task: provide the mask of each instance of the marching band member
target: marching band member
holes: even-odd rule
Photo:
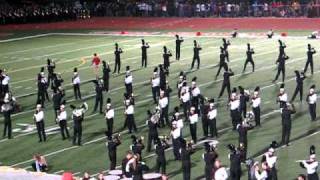
[[[309,90],[309,94],[307,96],[306,100],[309,106],[309,111],[311,118],[312,121],[315,121],[316,119],[316,108],[317,94],[315,92],[315,85],[312,85]]]
[[[121,48],[120,49],[117,43],[115,43],[115,49],[114,53],[115,57],[115,64],[113,73],[117,73],[116,72],[119,74],[120,73],[121,65],[121,55],[123,52]]]
[[[182,42],[184,42],[183,38],[181,36],[180,38],[178,34],[174,36],[176,36],[176,60],[180,60],[180,49]]]
[[[300,102],[302,102],[303,96],[303,81],[304,81],[306,77],[305,78],[304,72],[300,73],[300,72],[296,70],[294,71],[296,75],[296,87],[293,95],[290,102],[293,102],[297,94],[300,93]]]
[[[267,152],[263,155],[262,160],[262,162],[265,162],[267,166],[267,167],[271,169],[270,174],[270,178],[273,180],[277,180],[277,170],[276,168],[277,156],[274,155],[275,151],[273,147],[270,147]]]
[[[195,63],[197,60],[197,69],[199,69],[200,65],[200,58],[199,53],[202,49],[199,44],[198,44],[196,40],[194,40],[193,56],[193,60],[191,65],[191,69],[193,69]]]
[[[262,162],[264,163],[261,163],[261,171],[259,168],[259,163],[257,163],[254,165],[255,171],[255,178],[258,180],[267,180],[268,178],[268,166],[266,162]]]
[[[182,87],[181,90],[181,95],[180,100],[181,98],[184,113],[185,121],[189,120],[188,119],[188,114],[190,106],[190,96],[189,87],[188,87],[186,82],[184,82]]]
[[[210,99],[212,100],[209,100],[209,107],[207,115],[208,121],[208,125],[210,132],[211,137],[218,137],[218,133],[216,125],[217,109],[214,102],[214,99]]]
[[[148,136],[147,151],[150,152],[151,150],[151,145],[152,143],[155,144],[157,139],[158,139],[158,123],[160,116],[159,118],[159,113],[157,109],[156,110],[156,111],[153,115],[148,109],[148,113],[149,117],[147,121],[148,129]]]
[[[319,177],[317,173],[318,164],[319,164],[317,160],[316,161],[316,156],[315,154],[311,154],[309,158],[309,160],[303,160],[300,164],[301,166],[307,170],[307,179],[310,180],[319,180]]]
[[[217,98],[221,98],[224,92],[225,88],[227,88],[228,96],[229,97],[230,97],[231,91],[230,77],[234,75],[233,71],[231,70],[232,69],[227,67],[226,70],[223,75],[223,81],[220,93],[219,92],[219,97]]]
[[[244,67],[242,72],[244,73],[246,69],[247,64],[250,63],[252,66],[252,72],[254,72],[255,68],[255,66],[252,55],[255,53],[253,49],[250,47],[250,43],[248,43],[247,46],[247,50],[246,52],[247,58],[245,62]]]
[[[160,79],[158,75],[158,72],[156,71],[154,71],[153,76],[151,79],[152,97],[153,95],[154,104],[156,104],[160,93]],[[156,69],[157,71],[157,68]]]
[[[197,128],[198,116],[198,112],[197,114],[196,109],[193,105],[190,109],[189,117],[190,125],[189,124],[190,128],[190,132],[193,142],[196,143],[197,141]]]
[[[146,69],[147,65],[147,49],[150,48],[149,44],[144,42],[146,41],[143,39],[141,40],[142,44],[141,49],[142,55],[141,64],[142,62],[141,67],[145,67]]]
[[[103,73],[102,80],[103,78],[104,88],[107,93],[109,90],[109,86],[110,72],[111,72],[110,67],[108,62],[107,64],[104,60],[102,63],[103,63]]]
[[[190,142],[185,142],[187,141],[181,138],[180,141],[181,145],[180,152],[181,156],[182,168],[181,168],[183,172],[183,180],[190,180],[191,178],[191,155],[195,152],[192,146],[192,143]]]
[[[284,84],[281,84],[277,100],[277,103],[279,103],[280,107],[281,110],[288,101],[288,97],[287,93],[286,93],[284,88]]]
[[[74,95],[76,100],[79,99],[81,99],[80,84],[80,76],[79,76],[77,68],[74,68],[74,74],[72,78],[72,82],[74,90]]]
[[[164,121],[166,121],[166,123],[169,127],[170,126],[168,114],[168,97],[165,96],[165,92],[161,90],[160,91],[159,105],[160,109],[160,120],[159,124],[160,123],[163,128],[164,126]]]
[[[225,54],[225,59],[226,57],[227,62],[229,62],[229,58],[228,47],[229,46],[231,45],[230,41],[225,39],[226,38],[222,38],[223,44],[222,46]]]
[[[95,99],[95,105],[93,111],[94,112],[96,112],[99,106],[99,111],[101,115],[103,113],[102,108],[103,110],[103,92],[104,90],[102,79],[96,79],[98,80],[93,80],[93,82],[95,85],[95,94],[96,92]]]
[[[66,133],[68,139],[70,137],[67,124],[67,113],[65,109],[65,105],[63,103],[60,107],[60,111],[59,111],[57,116],[57,120],[59,124],[62,137],[63,141],[64,140],[66,139],[65,134]]]
[[[111,100],[112,99],[108,98],[106,103],[105,116],[106,123],[107,127],[107,132],[108,136],[111,136],[113,134],[113,130],[114,114],[114,110],[111,104]]]
[[[117,152],[117,148],[121,143],[120,138],[120,134],[119,134],[115,136],[110,135],[112,134],[107,134],[108,138],[106,144],[108,151],[109,158],[110,162],[110,166],[109,170],[114,170],[116,168]]]
[[[128,99],[124,102],[126,103],[125,106],[126,104],[125,110],[126,120],[128,127],[129,133],[133,133],[132,132],[133,129],[136,133],[137,131],[137,130],[134,117],[134,105],[132,101]]]
[[[37,104],[35,114],[34,112],[34,117],[33,115],[36,125],[39,138],[39,142],[46,141],[45,125],[44,122],[44,112],[43,112],[41,104]]]
[[[274,32],[271,28],[267,33],[267,37],[270,39],[274,36]]]
[[[233,130],[237,130],[236,129],[237,124],[241,122],[241,115],[239,111],[240,101],[236,93],[236,91],[234,88],[233,92],[230,97],[229,102],[230,114],[232,120]]]
[[[177,127],[177,123],[178,122],[174,121],[172,122],[172,126],[170,134],[172,138],[173,152],[175,159],[176,160],[180,160],[181,158],[179,150],[180,148],[181,131],[182,130]]]
[[[168,51],[166,46],[164,46],[163,49],[164,53],[163,54],[163,65],[164,69],[168,72],[169,71],[170,63],[170,58],[172,55],[172,54],[169,49]]]
[[[145,147],[143,143],[144,137],[142,136],[139,138],[138,138],[134,135],[132,135],[131,138],[133,143],[130,147],[130,149],[134,154],[138,154],[141,158],[142,156],[142,152]]]
[[[313,74],[314,70],[313,69],[313,56],[316,52],[316,51],[313,47],[312,48],[310,44],[308,44],[307,59],[303,73],[304,72],[305,74],[307,70],[309,65],[310,65],[311,70],[311,74]]]
[[[131,72],[130,70],[130,66],[126,66],[126,73],[124,82],[125,84],[126,92],[127,94],[131,94],[133,93],[133,89],[132,85],[133,81],[133,77]]]
[[[10,94],[8,93],[6,93],[4,98],[3,103],[1,106],[1,112],[3,113],[4,119],[4,126],[3,137],[5,137],[8,132],[8,139],[11,139],[12,137],[12,125],[11,114],[13,110],[13,103],[11,102],[15,101],[14,99],[10,98]]]
[[[155,152],[157,156],[156,165],[156,172],[160,173],[160,168],[162,174],[166,174],[166,162],[165,151],[168,147],[169,149],[169,145],[164,138],[162,141],[160,138],[158,138],[155,145]]]
[[[200,89],[197,85],[196,83],[197,77],[194,77],[192,80],[191,90],[192,100],[191,98],[192,106],[196,107],[195,108],[197,113],[199,113],[199,104],[201,93]]]
[[[254,114],[255,125],[257,126],[261,126],[260,121],[260,115],[261,109],[260,111],[261,97],[259,95],[260,87],[258,87],[260,86],[256,87],[251,98],[251,102],[252,110]]]
[[[84,113],[88,110],[88,106],[87,103],[84,103],[80,108],[76,108],[74,105],[70,105],[70,107],[72,110],[72,116],[74,127],[73,141],[73,145],[77,145],[76,144],[79,146],[81,145],[82,133],[82,123],[84,119]]]

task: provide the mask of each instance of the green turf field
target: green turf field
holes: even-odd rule
[[[162,62],[162,46],[166,45],[172,52],[175,48],[174,38],[168,37],[144,37],[151,47],[148,52],[148,68],[141,69],[140,37],[85,36],[69,35],[52,35],[43,37],[0,43],[0,68],[6,68],[11,79],[11,89],[14,95],[22,106],[23,112],[13,116],[13,128],[20,128],[19,124],[33,124],[33,111],[36,99],[36,76],[42,66],[46,64],[46,59],[51,58],[56,61],[56,71],[61,72],[65,81],[64,85],[69,103],[81,104],[83,102],[73,100],[73,91],[70,85],[74,67],[78,67],[82,82],[81,91],[89,107],[83,126],[83,147],[72,146],[70,141],[62,141],[60,132],[50,134],[46,143],[38,143],[37,134],[16,132],[12,140],[0,139],[0,162],[4,165],[14,165],[21,168],[30,168],[33,154],[38,153],[45,155],[50,166],[50,173],[69,171],[79,174],[87,171],[92,175],[109,168],[104,132],[106,128],[104,116],[99,114],[91,114],[94,98],[93,84],[85,81],[93,79],[94,75],[90,66],[92,54],[96,52],[102,59],[110,62],[113,69],[113,58],[114,43],[117,42],[124,52],[122,56],[122,73],[126,65],[130,65],[133,70],[134,82],[134,93],[136,97],[135,116],[136,123],[140,127],[137,135],[146,135],[148,129],[145,125],[146,117],[146,110],[154,108],[149,80],[152,75],[153,68]],[[251,90],[258,86],[262,87],[262,127],[250,131],[248,138],[248,156],[258,157],[269,145],[272,140],[281,140],[281,118],[276,106],[276,96],[280,85],[271,83],[276,73],[275,61],[278,55],[278,44],[276,39],[269,40],[261,38],[253,39],[238,38],[231,40],[230,53],[230,66],[235,73],[232,79],[232,86],[236,87],[240,85]],[[185,37],[185,41],[182,45],[180,61],[171,60],[170,75],[168,79],[174,91],[171,98],[170,111],[178,104],[176,84],[179,71],[188,71],[188,81],[191,82],[192,77],[197,76],[201,91],[206,97],[217,97],[221,86],[221,74],[217,81],[213,79],[217,70],[216,66],[219,60],[219,47],[222,43],[221,39],[200,37],[192,38]],[[316,134],[320,129],[318,122],[310,122],[307,104],[298,102],[296,97],[297,112],[293,117],[291,138],[293,141],[291,146],[282,148],[276,151],[279,158],[277,165],[280,179],[292,179],[299,173],[305,173],[294,160],[307,158],[310,144],[315,144],[319,149],[320,134]],[[290,58],[287,64],[286,88],[290,98],[295,87],[294,70],[301,70],[306,60],[306,47],[309,42],[319,51],[320,45],[316,41],[304,39],[284,39],[287,54]],[[224,102],[219,105],[218,110],[217,125],[220,131],[218,150],[220,159],[227,167],[229,163],[227,158],[228,150],[225,146],[230,143],[237,144],[238,136],[236,132],[231,131],[231,121],[224,97]],[[111,91],[104,98],[111,97],[116,110],[115,121],[115,130],[121,129],[124,119],[122,101],[122,96],[125,90],[124,85],[124,73],[111,77],[110,84]],[[249,41],[255,52],[254,57],[256,65],[256,73],[241,74],[246,55],[246,45]],[[203,146],[199,144],[199,148],[192,158],[192,180],[204,174],[204,163],[201,157],[203,150]],[[168,163],[167,172],[172,179],[182,179],[181,163],[174,160],[172,151],[168,150],[167,155]],[[194,38],[198,41],[203,49],[200,54],[201,60],[201,69],[196,71],[189,71],[192,58]],[[305,95],[312,84],[319,84],[320,67],[318,63],[319,53],[314,56],[315,64],[315,74],[305,80]],[[122,144],[118,149],[118,166],[131,143],[130,135],[122,133]],[[54,122],[52,105],[47,103],[45,113],[46,130],[58,127]],[[152,168],[155,163],[155,155],[144,152],[145,161]],[[184,135],[189,136],[189,126],[184,126]],[[199,120],[198,131],[198,138],[203,134]],[[169,129],[161,129],[159,134],[169,134]],[[1,126],[0,133],[2,133],[3,117],[0,121]],[[251,72],[251,66],[247,65],[247,72]]]

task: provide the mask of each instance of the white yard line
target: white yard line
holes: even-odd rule
[[[66,54],[79,51],[91,49],[102,47],[113,46],[114,44],[114,42],[111,43],[103,44],[93,46],[89,46],[75,49],[63,51],[59,51],[54,53],[42,55],[30,57],[31,58],[25,58],[18,60],[9,61],[1,63],[0,64],[0,65],[4,65],[9,64],[21,62],[31,61],[44,60],[39,58],[47,58],[56,55]],[[122,41],[119,41],[120,44],[123,43],[134,41],[138,40],[137,39],[136,37],[135,39],[131,39]],[[61,63],[58,62],[57,64],[61,64],[65,61],[61,61]],[[13,72],[15,72],[14,70]]]
[[[43,34],[40,34],[31,36],[27,36],[18,38],[14,38],[2,40],[0,40],[0,43],[4,43],[16,41],[22,40],[35,38],[47,36],[52,35],[52,33],[47,33]]]

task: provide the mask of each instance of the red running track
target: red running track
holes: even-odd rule
[[[130,18],[109,18],[95,18],[84,20],[65,22],[61,22],[37,24],[8,25],[0,26],[0,31],[5,31],[9,32],[12,30],[43,30],[86,29],[94,29],[117,30],[158,30],[224,30],[224,29],[228,30],[236,28],[240,30],[266,30],[271,28],[275,30],[320,30],[320,18]]]

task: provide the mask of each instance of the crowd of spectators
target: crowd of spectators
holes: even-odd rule
[[[8,1],[0,0],[0,24],[20,23],[39,22],[70,20],[74,20],[80,18],[89,18],[92,16],[126,16],[130,17],[134,16],[151,17],[265,17],[269,16],[280,17],[320,17],[320,0],[272,0],[253,0],[249,1],[231,0],[227,1],[217,0],[112,0],[104,1],[98,0],[90,1],[78,0],[50,2],[46,4],[27,3],[19,4],[9,4]]]

